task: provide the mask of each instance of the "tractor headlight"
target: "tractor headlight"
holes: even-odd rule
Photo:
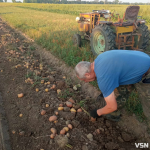
[[[76,18],[77,23],[80,19],[80,17],[76,17]]]

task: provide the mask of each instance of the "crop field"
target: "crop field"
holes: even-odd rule
[[[78,25],[75,19],[77,15],[78,17],[80,12],[90,12],[94,9],[107,9],[113,12],[118,13],[122,16],[126,9],[127,5],[96,5],[90,4],[92,5],[78,4],[36,4],[8,4],[0,3],[0,15],[2,19],[6,21],[12,26],[20,30],[36,41],[36,42],[44,47],[56,56],[64,60],[68,65],[73,66],[77,63],[82,60],[93,61],[94,58],[90,50],[89,42],[83,41],[81,48],[77,48],[73,46],[72,42],[72,38],[73,34],[78,32]],[[149,18],[150,9],[146,6],[140,6],[140,10],[139,15],[144,17],[142,18],[146,20],[146,23],[150,29],[150,16]]]

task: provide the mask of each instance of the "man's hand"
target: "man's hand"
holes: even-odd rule
[[[95,110],[91,110],[90,113],[91,117],[95,118],[99,118],[100,117],[97,113],[97,110],[99,109],[93,109]]]

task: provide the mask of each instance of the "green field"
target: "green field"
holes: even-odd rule
[[[122,16],[126,9],[128,5],[111,5],[79,4],[38,4],[24,3],[26,4],[18,3],[0,3],[0,17],[13,27],[19,29],[30,37],[34,39],[37,43],[41,45],[48,50],[56,56],[64,60],[67,64],[71,66],[75,66],[80,60],[93,61],[94,57],[90,50],[90,46],[88,41],[83,41],[81,48],[74,47],[72,42],[72,38],[73,34],[78,32],[78,25],[75,20],[76,16],[78,16],[80,12],[90,12],[94,9],[107,9],[113,12],[118,13]],[[141,16],[145,19],[148,26],[150,29],[150,16],[149,18],[150,11],[149,6],[143,5],[142,4],[139,14]]]

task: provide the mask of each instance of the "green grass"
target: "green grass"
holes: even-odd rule
[[[138,120],[141,122],[145,121],[146,120],[146,116],[144,115],[142,105],[137,92],[136,91],[132,91],[130,95],[128,100],[127,101],[125,105],[126,109],[129,113],[134,114],[136,115]]]

